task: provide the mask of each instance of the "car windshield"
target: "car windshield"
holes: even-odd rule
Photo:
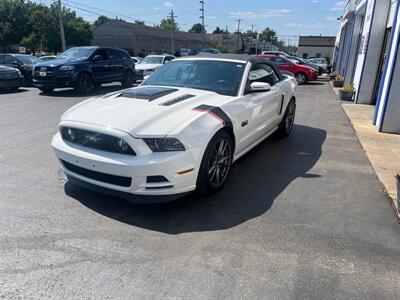
[[[42,61],[38,58],[34,56],[26,55],[16,55],[15,57],[24,64],[36,64],[40,62]]]
[[[230,62],[226,61],[206,60],[179,60],[177,61],[173,61],[161,68],[144,82],[143,85],[155,85],[181,87],[191,88],[212,91],[222,95],[232,96],[236,96],[240,85],[241,80],[245,67],[245,63]]]
[[[140,64],[162,64],[163,58],[164,57],[156,56],[148,56],[146,57],[142,60],[141,60]]]
[[[58,58],[61,59],[71,60],[76,59],[78,60],[83,59],[87,59],[95,49],[93,48],[72,48],[62,53]]]
[[[299,59],[293,58],[288,58],[288,60],[295,64],[302,64],[302,63]]]

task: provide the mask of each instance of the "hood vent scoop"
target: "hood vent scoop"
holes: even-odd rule
[[[161,87],[155,87],[149,86],[147,87],[140,87],[128,89],[123,91],[118,97],[124,97],[128,98],[141,99],[145,100],[152,101],[169,94],[178,91],[177,89]]]
[[[165,102],[159,105],[166,106],[170,106],[178,103],[191,98],[195,96],[194,95],[187,94],[174,98]]]

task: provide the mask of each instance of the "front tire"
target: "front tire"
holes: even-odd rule
[[[297,73],[296,75],[296,79],[298,83],[298,85],[302,85],[306,83],[307,82],[307,78],[306,74],[302,73]]]
[[[231,165],[233,161],[233,144],[232,139],[229,134],[224,131],[219,131],[211,140],[208,145],[203,156],[197,180],[197,191],[204,194],[214,194],[222,188],[226,182],[230,172]]]
[[[281,122],[277,131],[277,133],[278,137],[283,138],[288,137],[290,134],[293,128],[295,117],[296,105],[294,99],[293,100],[292,98],[287,106],[284,116]]]
[[[135,81],[134,75],[133,72],[129,71],[128,71],[124,73],[124,75],[123,80],[121,82],[122,86],[126,88],[131,87]]]
[[[40,87],[39,90],[43,92],[45,94],[53,92],[54,89],[49,87]]]
[[[78,92],[84,93],[88,93],[93,90],[94,85],[92,77],[89,74],[85,73],[81,73],[78,77],[76,82],[75,89]]]

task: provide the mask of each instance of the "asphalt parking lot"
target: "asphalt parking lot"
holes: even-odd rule
[[[227,186],[217,195],[208,198],[194,194],[169,204],[141,206],[129,204],[123,200],[85,190],[58,180],[58,164],[50,146],[50,140],[56,131],[59,118],[66,109],[86,98],[67,90],[57,91],[51,95],[41,95],[36,89],[28,88],[12,94],[0,94],[0,298],[12,299],[227,299],[400,299],[400,229],[389,203],[337,99],[326,82],[317,82],[298,88],[296,123],[293,134],[286,140],[268,139],[236,163]],[[121,88],[117,85],[104,87],[92,93],[98,95]]]

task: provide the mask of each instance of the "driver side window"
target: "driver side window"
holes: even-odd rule
[[[103,60],[107,59],[107,54],[105,50],[98,50],[94,53],[93,57],[97,56],[98,55],[102,57],[102,61]]]
[[[250,70],[247,84],[248,88],[254,82],[262,82],[270,84],[271,87],[275,85],[279,80],[279,79],[272,67],[268,65],[264,64],[257,64],[252,66],[251,70]]]

